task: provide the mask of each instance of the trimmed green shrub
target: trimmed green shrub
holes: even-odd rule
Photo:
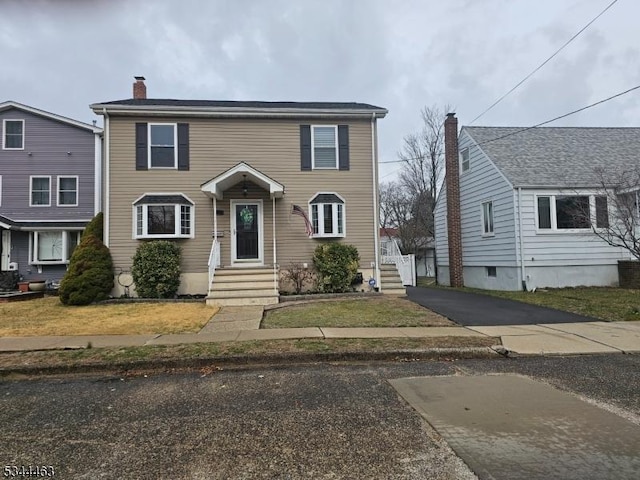
[[[337,293],[349,291],[351,283],[355,279],[359,264],[359,255],[356,247],[352,245],[334,242],[320,244],[315,250],[313,257],[313,262],[319,277],[319,285],[323,292],[332,293]]]
[[[180,282],[180,263],[181,253],[180,248],[175,242],[160,240],[140,243],[133,258],[132,274],[137,295],[144,298],[172,298],[176,295]]]
[[[60,284],[59,296],[62,303],[68,305],[87,305],[96,301],[104,300],[108,298],[114,284],[113,264],[109,250],[96,235],[83,235],[81,242],[73,252],[68,269]]]
[[[103,234],[103,213],[99,212],[86,226],[82,234],[83,238],[89,235],[95,235],[100,241],[104,241]]]

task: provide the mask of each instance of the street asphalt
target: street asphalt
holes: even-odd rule
[[[453,290],[423,287],[406,287],[408,298],[416,303],[450,319],[463,326],[488,326],[548,324],[598,321],[597,319],[544,307],[537,306],[491,296]]]
[[[476,478],[438,433],[400,396],[388,381],[410,377],[472,376],[509,373],[528,376],[639,425],[640,409],[639,355],[615,355],[572,356],[462,361],[291,366],[220,370],[213,366],[185,374],[89,376],[0,381],[0,455],[3,465],[53,465],[57,478],[188,479],[296,479],[319,478],[423,479],[460,480]],[[602,480],[623,478],[616,471],[600,470]],[[519,464],[513,463],[511,472],[519,479]],[[519,422],[517,415],[501,420]]]

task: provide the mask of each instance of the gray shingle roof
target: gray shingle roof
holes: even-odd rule
[[[609,173],[627,171],[640,166],[640,128],[592,128],[570,127],[539,127],[516,133],[524,127],[470,127],[465,126],[462,130],[467,132],[514,186],[583,187],[598,187],[599,177],[595,170],[602,167]]]
[[[223,108],[257,108],[261,109],[265,108],[274,109],[333,109],[356,110],[384,110],[383,108],[368,104],[353,102],[279,102],[257,101],[237,101],[215,100],[189,100],[167,99],[126,99],[106,102],[101,102],[100,105],[152,106],[179,107],[200,107]]]

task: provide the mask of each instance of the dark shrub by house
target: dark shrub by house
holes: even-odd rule
[[[141,243],[138,247],[133,258],[132,274],[138,296],[145,298],[171,298],[175,296],[180,283],[180,247],[174,242],[159,240]]]
[[[355,277],[358,269],[359,261],[359,255],[356,247],[352,245],[340,243],[331,242],[319,245],[314,251],[313,262],[319,277],[319,285],[323,292],[336,293],[349,291],[351,283]]]
[[[74,251],[70,260],[69,267],[60,285],[59,296],[62,303],[69,305],[86,305],[96,301],[107,299],[113,287],[113,265],[109,250],[95,234],[83,235],[81,242]]]
[[[82,234],[83,238],[89,235],[94,235],[101,241],[103,241],[103,214],[104,213],[100,212],[86,225],[85,229]]]

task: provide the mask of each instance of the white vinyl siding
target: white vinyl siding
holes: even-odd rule
[[[473,141],[463,128],[459,140],[460,151],[468,151],[469,161],[474,167],[466,174],[460,177],[460,192],[463,263],[463,267],[480,267],[484,268],[488,265],[498,267],[517,266],[516,241],[516,226],[514,208],[514,191],[511,185],[479,147],[473,145]],[[493,233],[483,234],[483,209],[478,207],[490,201],[493,220],[490,226]],[[487,199],[489,193],[491,198]]]
[[[526,267],[564,266],[599,265],[611,265],[616,264],[618,260],[629,258],[629,254],[622,249],[612,247],[596,237],[590,229],[577,229],[563,230],[538,228],[539,221],[539,211],[538,202],[540,198],[549,198],[552,212],[554,211],[554,196],[590,196],[593,201],[593,191],[580,191],[542,190],[522,189],[522,214],[524,250],[523,255]],[[555,215],[551,215],[551,225],[555,226]]]
[[[338,153],[337,126],[314,126],[311,127],[312,133],[312,169],[338,169]]]

